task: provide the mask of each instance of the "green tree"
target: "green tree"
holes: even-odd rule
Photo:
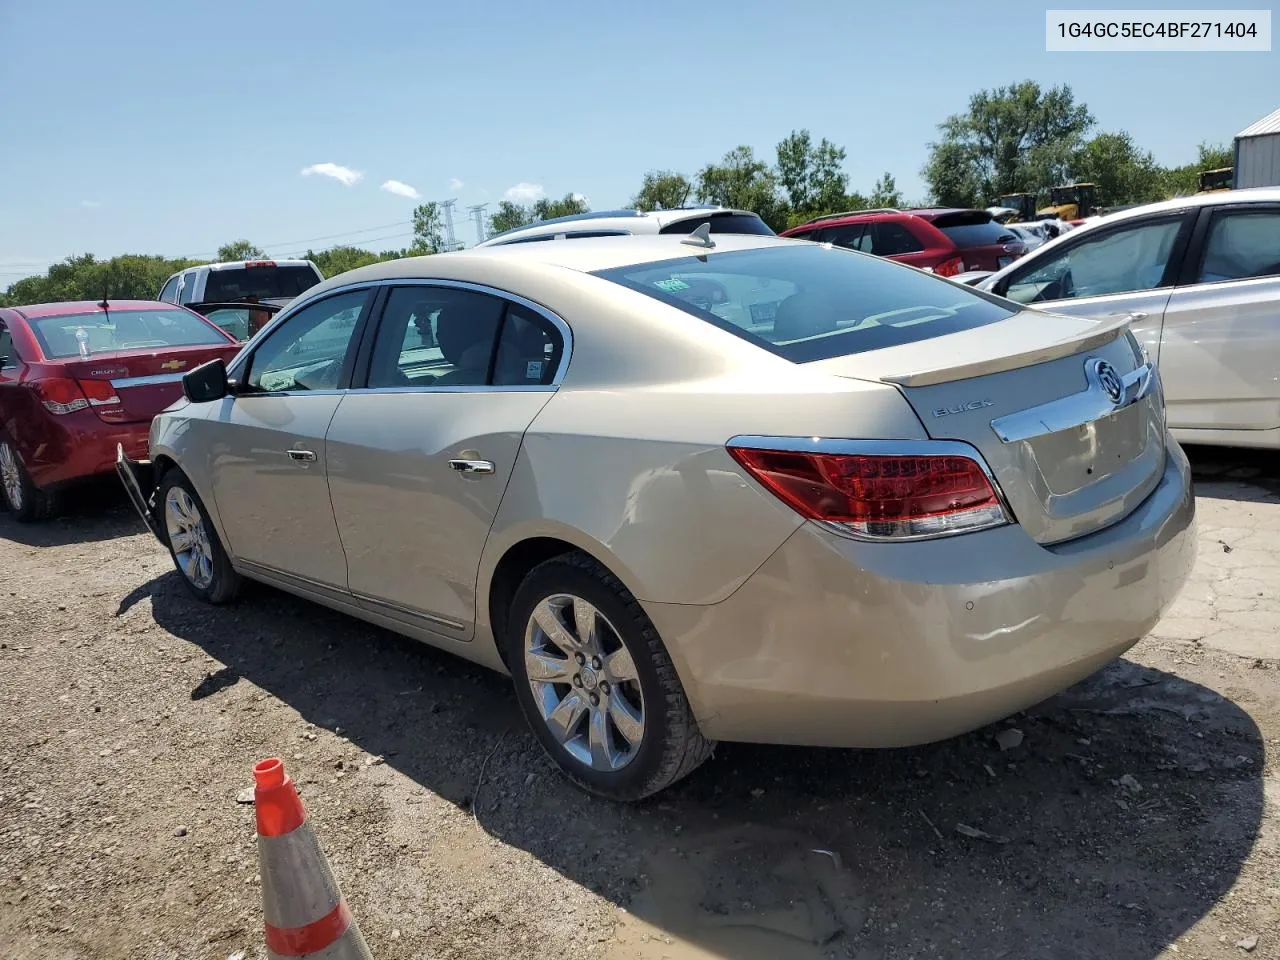
[[[787,206],[778,196],[775,174],[766,163],[756,158],[751,146],[741,145],[726,153],[719,164],[709,164],[698,173],[697,194],[701,202],[754,211],[774,230],[784,229],[787,219]]]
[[[876,182],[868,200],[868,205],[873,208],[900,208],[906,205],[903,196],[897,187],[895,178],[886,171]]]
[[[323,275],[327,278],[389,258],[369,250],[348,246],[339,246],[327,250],[317,251],[307,250],[305,258],[315,263]]]
[[[0,304],[5,306],[73,300],[101,300],[104,296],[114,299],[154,299],[169,275],[196,263],[186,259],[171,259],[153,255],[126,254],[101,262],[90,254],[80,254],[51,265],[43,276],[25,278],[11,285],[0,297]]]
[[[230,262],[246,260],[264,259],[266,255],[262,249],[246,239],[240,239],[218,247],[216,258],[217,262]]]
[[[436,254],[444,247],[441,217],[437,202],[429,201],[416,206],[412,212],[413,240],[410,250],[412,255]]]
[[[1163,198],[1165,187],[1165,174],[1149,152],[1140,150],[1126,131],[1112,133],[1101,133],[1094,136],[1083,145],[1072,160],[1072,178],[1079,182],[1092,182],[1097,184],[1098,204],[1104,207],[1125,204],[1150,202]]]
[[[1198,175],[1202,171],[1234,166],[1234,154],[1231,145],[1215,144],[1201,142],[1198,147],[1196,162],[1165,170],[1163,176],[1165,196],[1183,196],[1195,194],[1199,190]]]
[[[489,228],[490,235],[513,229],[540,221],[588,212],[589,208],[585,198],[577,194],[569,193],[560,199],[541,198],[530,206],[523,206],[508,200],[501,201],[496,212],[490,217]]]
[[[546,198],[540,199],[533,205],[532,211],[534,222],[589,212],[589,207],[585,198],[581,195],[573,193],[567,193],[560,200]]]
[[[814,145],[809,130],[803,129],[793,132],[777,144],[776,178],[787,197],[792,211],[811,215],[836,211],[843,207],[848,185],[848,178],[841,168],[846,158],[846,151],[825,138]]]
[[[677,209],[686,206],[694,185],[683,175],[669,170],[653,170],[645,173],[640,190],[632,199],[631,204],[634,209],[645,211]]]
[[[501,200],[498,205],[497,210],[489,217],[489,235],[503,232],[527,225],[533,221],[532,210],[508,200]]]
[[[1044,90],[1032,80],[972,95],[967,112],[950,116],[939,125],[940,139],[929,144],[930,157],[922,171],[936,202],[975,207],[1000,194],[1022,190],[1036,191],[1061,182],[1084,137],[1096,122],[1085,104],[1077,103],[1070,88],[1065,85]]]

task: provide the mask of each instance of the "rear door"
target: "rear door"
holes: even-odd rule
[[[1127,318],[1136,337],[1153,358],[1160,360],[1162,323],[1165,309],[1184,258],[1195,212],[1183,211],[1124,221],[1111,227],[1091,230],[1026,258],[992,287],[993,292],[1036,309],[1106,320]]]
[[[1159,363],[1164,376],[1171,423],[1182,429],[1270,430],[1280,428],[1280,297],[1280,204],[1232,204],[1203,209],[1179,285],[1174,288],[1165,311]]]
[[[233,556],[273,575],[287,577],[305,589],[346,593],[346,563],[334,519],[327,481],[328,460],[324,437],[349,381],[360,329],[371,296],[368,288],[338,292],[302,307],[269,333],[231,370],[237,386],[204,420],[190,420],[189,429],[206,431],[205,442],[191,445],[209,450],[206,468]]]
[[[539,307],[497,291],[438,284],[413,284],[391,289],[369,354],[364,386],[350,390],[337,410],[326,436],[330,495],[348,565],[350,590],[370,610],[462,640],[470,639],[474,627],[477,577],[481,553],[511,473],[526,429],[553,394],[568,346],[568,327]]]

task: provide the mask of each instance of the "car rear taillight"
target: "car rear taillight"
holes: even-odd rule
[[[980,530],[1007,524],[1011,519],[984,468],[973,458],[956,454],[853,454],[763,449],[730,444],[727,451],[762,485],[806,518],[821,522],[860,539],[886,541],[930,538]]]
[[[106,422],[122,422],[125,418],[125,413],[120,398],[109,380],[80,380],[79,385],[90,405],[101,419]]]
[[[75,380],[62,378],[53,378],[31,381],[28,386],[36,393],[44,407],[55,415],[66,415],[87,408],[90,404]]]
[[[963,272],[964,268],[963,259],[958,256],[944,261],[933,268],[933,272],[938,275],[946,277],[951,277]]]
[[[254,261],[247,261],[243,264],[246,269],[264,267],[276,267],[276,262],[269,260],[258,260]]]

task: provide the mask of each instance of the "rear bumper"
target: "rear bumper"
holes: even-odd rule
[[[115,468],[118,475],[132,504],[145,525],[155,537],[163,543],[155,513],[155,500],[154,469],[152,464],[145,460],[136,461],[129,458],[123,448],[118,446]]]
[[[871,544],[849,540],[806,523],[732,596],[713,606],[646,603],[645,608],[668,643],[704,734],[717,739],[830,746],[903,746],[946,738],[992,722],[1055,694],[1122,654],[1153,627],[1190,575],[1196,547],[1190,468],[1181,449],[1172,443],[1160,485],[1131,515],[1109,528],[1065,544],[1044,548],[1016,525],[942,540],[897,544]]]
[[[125,424],[107,424],[87,409],[61,417],[48,417],[35,442],[29,444],[33,449],[22,449],[24,461],[34,484],[43,489],[78,480],[111,474],[115,467],[117,446],[122,447],[127,455],[142,459],[147,458],[150,421]]]

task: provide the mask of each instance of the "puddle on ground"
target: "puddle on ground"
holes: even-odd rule
[[[829,956],[836,942],[855,935],[865,923],[867,901],[838,856],[810,838],[788,831],[747,827],[704,835],[679,837],[679,847],[650,859],[645,865],[646,887],[632,901],[604,955],[607,960],[774,960],[816,960]]]

